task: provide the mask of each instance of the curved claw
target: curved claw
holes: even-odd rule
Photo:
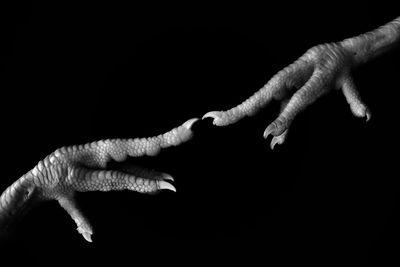
[[[277,137],[273,137],[273,138],[270,145],[271,149],[272,150],[273,150],[276,144],[282,144],[283,142],[282,140]]]
[[[264,136],[265,140],[270,134],[274,136],[279,136],[283,134],[288,128],[288,123],[286,119],[281,117],[277,119],[268,126],[264,132],[263,136]]]
[[[182,126],[189,130],[195,122],[199,120],[199,118],[193,118],[188,120],[182,125]]]
[[[213,124],[218,126],[222,126],[224,125],[222,116],[223,112],[219,111],[212,111],[207,113],[201,118],[203,119],[208,118],[212,118],[213,120]]]
[[[173,177],[170,175],[166,173],[161,173],[161,179],[164,180],[174,181]]]
[[[170,190],[176,192],[176,188],[171,184],[165,181],[158,181],[158,188],[161,190],[165,189]]]
[[[282,134],[278,136],[274,136],[272,139],[270,146],[272,150],[273,150],[276,144],[280,144],[279,145],[283,144],[286,138],[288,131],[289,130],[285,130]]]
[[[277,126],[276,125],[275,123],[271,123],[266,129],[264,132],[263,136],[265,140],[270,134],[272,134],[273,136],[276,131]]]

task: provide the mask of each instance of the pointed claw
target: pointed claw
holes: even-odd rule
[[[203,119],[208,118],[212,118],[213,120],[213,124],[216,125],[220,125],[219,121],[221,121],[221,119],[222,115],[221,117],[222,112],[218,111],[212,111],[207,113],[201,118]]]
[[[271,149],[272,151],[277,143],[279,145],[283,144],[284,140],[284,138],[282,138],[282,134],[281,136],[274,136],[272,140],[270,145]]]
[[[191,119],[190,119],[183,124],[183,128],[184,127],[187,129],[191,129],[192,125],[197,121],[200,119],[196,118],[193,118]]]
[[[176,188],[171,184],[165,181],[158,181],[158,188],[161,190],[165,189],[170,190],[176,192]]]
[[[174,181],[173,177],[170,175],[166,173],[161,173],[161,179],[165,180]]]
[[[265,140],[270,134],[273,134],[276,130],[276,125],[275,123],[271,123],[266,129],[264,132],[263,136]]]
[[[283,144],[287,136],[288,130],[287,128],[281,135],[277,136],[275,136],[273,137],[270,145],[272,150],[273,150],[276,144],[280,144],[279,145]]]
[[[279,140],[277,139],[279,138],[274,137],[273,138],[270,145],[271,149],[272,150],[273,150],[276,144],[280,144]]]

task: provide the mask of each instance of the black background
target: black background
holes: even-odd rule
[[[274,102],[257,115],[225,128],[214,127],[208,119],[194,125],[195,136],[191,142],[163,151],[158,157],[133,159],[135,163],[174,175],[177,193],[165,192],[155,195],[143,195],[133,192],[90,192],[78,195],[77,200],[94,227],[93,243],[88,243],[77,233],[75,224],[55,201],[44,203],[29,213],[19,225],[13,237],[0,253],[2,261],[10,259],[20,263],[56,264],[61,263],[121,264],[126,263],[138,266],[156,263],[206,263],[263,262],[267,264],[306,263],[345,263],[353,266],[398,261],[399,244],[398,155],[398,102],[400,53],[397,49],[355,70],[354,76],[363,98],[372,111],[372,120],[368,123],[353,116],[342,94],[333,92],[318,101],[295,119],[285,144],[271,151],[262,134],[266,126],[278,115],[279,105]],[[242,102],[268,81],[270,77],[303,54],[308,48],[321,43],[337,41],[374,29],[399,15],[395,7],[363,5],[353,8],[329,4],[317,6],[267,5],[262,7],[181,5],[95,3],[91,4],[55,3],[16,4],[2,7],[1,95],[2,168],[0,192],[58,147],[107,138],[126,138],[151,136],[165,132],[193,117],[200,117],[208,111],[227,109]]]

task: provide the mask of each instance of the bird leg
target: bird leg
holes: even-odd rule
[[[163,134],[147,138],[125,139],[110,139],[97,141],[83,145],[77,145],[58,149],[41,161],[31,170],[7,188],[0,196],[0,230],[4,231],[15,221],[15,217],[27,208],[31,207],[34,203],[38,203],[42,200],[58,200],[59,204],[68,212],[77,225],[77,229],[88,242],[92,241],[91,236],[93,232],[91,225],[78,208],[73,197],[74,192],[121,190],[130,190],[142,193],[153,193],[165,189],[176,192],[175,188],[170,182],[174,180],[170,175],[136,167],[125,170],[106,170],[107,164],[111,159],[119,162],[124,161],[127,157],[154,156],[164,148],[179,145],[191,139],[192,135],[191,127],[198,119],[191,119],[179,126]]]
[[[354,115],[358,117],[365,117],[368,121],[371,117],[371,112],[361,99],[350,74],[351,69],[391,49],[399,43],[400,37],[400,17],[399,17],[373,31],[351,38],[346,39],[340,42],[318,45],[310,49],[296,61],[273,76],[266,85],[245,101],[239,105],[226,111],[212,111],[205,114],[203,118],[213,118],[213,125],[222,126],[232,124],[247,116],[252,115],[265,106],[273,99],[280,100],[284,98],[294,85],[300,85],[283,109],[277,119],[268,126],[264,133],[265,139],[270,134],[274,136],[271,143],[271,148],[284,142],[288,130],[295,117],[302,111],[332,89],[341,89]]]

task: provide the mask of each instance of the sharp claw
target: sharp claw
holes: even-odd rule
[[[188,129],[191,129],[192,125],[197,121],[200,119],[197,118],[193,118],[189,120],[184,123],[183,126],[184,127]]]
[[[284,143],[286,135],[287,135],[287,131],[284,132],[284,133],[278,136],[274,136],[272,140],[270,145],[272,150],[273,150],[276,144],[280,145]]]
[[[271,148],[271,150],[273,150],[276,144],[280,144],[279,140],[275,137],[272,139],[270,146]]]
[[[207,113],[201,118],[203,119],[207,118],[211,118],[213,119],[213,123],[214,125],[218,125],[218,122],[217,121],[222,117],[220,116],[221,112],[219,111],[212,111]]]
[[[176,192],[176,188],[171,184],[165,181],[158,181],[158,186],[160,190],[165,189],[170,190]]]
[[[263,136],[264,138],[265,139],[276,130],[276,126],[275,123],[271,123],[266,129],[264,132]]]
[[[161,175],[161,179],[165,180],[174,181],[173,177],[170,175],[166,173],[162,173]]]

